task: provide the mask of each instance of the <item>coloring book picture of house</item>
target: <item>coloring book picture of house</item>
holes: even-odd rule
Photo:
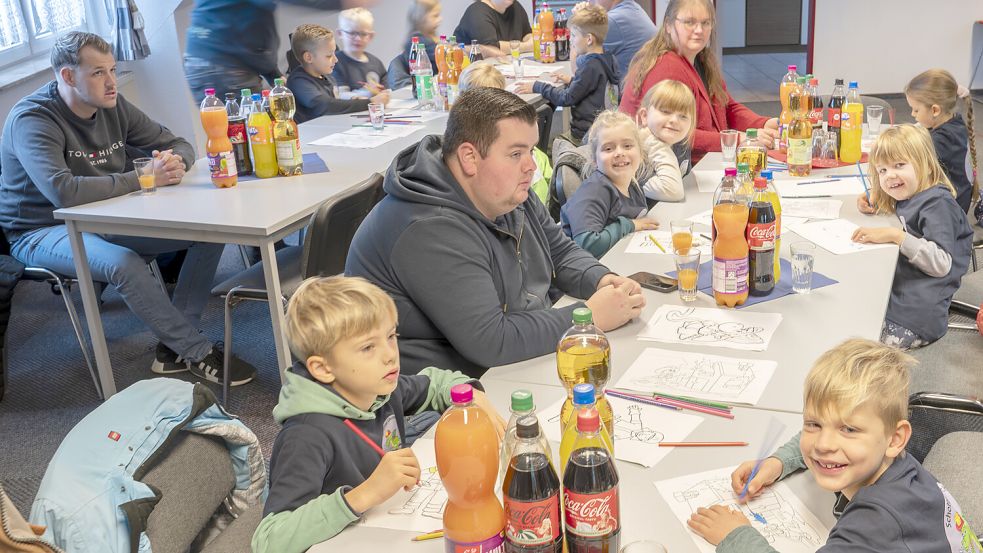
[[[746,504],[737,504],[737,497],[731,487],[731,474],[736,467],[729,467],[672,479],[654,482],[662,498],[667,502],[680,523],[686,526],[686,522],[699,507],[707,507],[720,504],[741,511],[751,521],[751,525],[760,532],[773,548],[784,553],[813,553],[824,544],[829,531],[812,512],[808,510],[786,484],[779,482],[767,488],[757,497]],[[715,547],[689,529],[690,535],[703,553],[714,553]]]
[[[638,335],[639,339],[703,347],[720,347],[751,351],[765,351],[783,316],[776,313],[758,313],[710,308],[702,308],[671,305],[662,305]]]
[[[608,396],[614,417],[614,430],[613,435],[615,454],[617,459],[650,467],[655,465],[671,452],[673,448],[661,448],[658,444],[663,441],[683,441],[703,421],[702,417],[671,411],[657,407]],[[557,442],[561,441],[560,416],[563,400],[551,405],[540,412],[540,423],[544,433],[549,440]]]
[[[631,390],[653,394],[659,393],[703,399],[731,404],[752,405],[756,404],[774,373],[778,363],[773,361],[744,359],[691,352],[674,351],[657,348],[646,348],[624,374],[615,384],[614,388]]]
[[[421,468],[420,482],[410,491],[400,490],[392,498],[380,505],[371,509],[364,514],[360,523],[366,526],[418,532],[428,532],[441,527],[444,509],[447,502],[447,496],[437,471],[434,440],[426,438],[420,438],[414,442],[412,448]]]

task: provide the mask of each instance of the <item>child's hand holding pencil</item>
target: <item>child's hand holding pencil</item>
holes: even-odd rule
[[[781,475],[783,468],[781,461],[774,457],[767,457],[758,464],[758,460],[746,461],[737,467],[731,476],[732,480],[732,490],[738,495],[738,503],[744,503],[758,496],[764,488],[774,483]]]

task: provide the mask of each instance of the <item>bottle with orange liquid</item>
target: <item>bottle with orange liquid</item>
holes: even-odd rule
[[[447,80],[447,91],[448,109],[450,109],[456,101],[459,95],[459,78],[463,67],[464,54],[463,49],[451,42],[447,54],[448,71]]]
[[[279,169],[276,156],[276,147],[274,142],[272,121],[262,106],[261,94],[252,94],[252,108],[247,123],[247,130],[250,136],[250,141],[253,158],[254,174],[260,178],[268,178],[277,176]]]
[[[789,103],[789,97],[792,91],[797,85],[797,65],[787,65],[788,71],[784,76],[780,84],[780,99],[782,107],[779,119],[779,140],[778,149],[784,152],[787,148],[787,128],[792,119],[792,112]]]
[[[713,227],[715,231],[713,243],[712,287],[717,305],[732,307],[743,304],[748,297],[749,249],[745,234],[749,213],[748,198],[738,193],[736,186],[736,168],[726,168],[725,175],[715,193],[712,213]]]
[[[540,50],[541,48],[540,60],[544,63],[551,63],[555,62],[555,50],[554,29],[555,19],[552,11],[548,3],[544,3],[539,16],[540,40]]]
[[[539,22],[540,11],[538,8],[532,22],[533,57],[535,61],[541,61],[541,30]]]
[[[857,81],[850,81],[845,103],[842,109],[840,135],[840,161],[851,164],[859,162],[862,156],[861,144],[864,107],[861,101]]]
[[[451,387],[452,407],[444,413],[436,426],[435,441],[437,469],[448,497],[443,517],[445,550],[449,552],[488,553],[502,551],[504,540],[505,517],[503,507],[496,495],[495,485],[498,473],[499,456],[497,432],[489,415],[473,403],[473,388],[466,383]]]
[[[446,35],[440,35],[439,40],[435,47],[435,61],[437,65],[437,81],[438,97],[435,97],[435,101],[439,107],[437,109],[441,111],[447,109],[447,74],[448,66],[447,59],[448,47]]]
[[[200,112],[203,127],[207,135],[206,150],[211,180],[216,187],[225,188],[236,186],[237,182],[237,168],[232,144],[228,136],[228,116],[224,103],[216,97],[214,88],[209,88],[204,91],[206,95],[200,106]]]

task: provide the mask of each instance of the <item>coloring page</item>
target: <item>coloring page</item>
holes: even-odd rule
[[[443,524],[443,514],[447,499],[436,465],[434,439],[421,438],[416,440],[411,448],[419,461],[421,472],[419,484],[409,492],[401,489],[391,498],[382,504],[371,509],[364,514],[360,523],[366,526],[418,532],[429,532],[441,529]]]
[[[673,351],[656,348],[646,348],[613,387],[652,394],[659,393],[723,402],[729,404],[754,405],[759,399],[777,367],[775,361],[742,359],[699,353]]]
[[[731,486],[731,474],[736,467],[713,470],[654,483],[662,497],[669,505],[679,521],[685,527],[700,550],[705,553],[714,553],[715,547],[689,529],[686,522],[698,508],[719,504],[741,510],[750,521],[752,526],[760,532],[774,549],[783,553],[813,553],[825,543],[829,530],[803,504],[785,483],[779,482],[769,487],[756,498],[745,504],[738,504],[736,495]]]
[[[813,178],[801,179],[775,180],[774,184],[782,199],[789,198],[817,196],[833,196],[848,195],[852,197],[864,193],[866,189],[862,180],[858,177],[838,178],[826,178],[818,175]]]
[[[659,442],[665,441],[676,442],[683,441],[704,420],[700,416],[685,414],[659,407],[607,396],[614,415],[614,429],[613,440],[616,459],[639,464],[648,467],[654,466],[673,450],[671,448],[658,447]],[[550,441],[561,442],[560,413],[564,400],[559,400],[540,413],[541,428]]]
[[[646,231],[634,232],[631,236],[629,243],[626,249],[626,253],[642,253],[668,255],[673,255],[673,248],[671,235],[671,231],[665,230],[658,230],[654,231]],[[693,235],[692,246],[699,249],[703,257],[708,258],[711,254],[711,245],[710,241],[700,236],[699,232]]]
[[[662,304],[639,334],[639,339],[686,345],[720,347],[753,351],[766,351],[771,338],[783,318],[781,314],[767,313],[753,313],[713,308],[697,308]]]
[[[817,221],[801,224],[790,224],[786,228],[832,253],[837,255],[855,253],[878,248],[898,248],[893,244],[864,244],[853,242],[852,235],[859,226],[845,219],[834,219]]]
[[[783,220],[785,216],[794,217],[799,217],[809,219],[834,219],[839,218],[839,214],[843,203],[841,200],[797,198],[783,198],[781,204]]]

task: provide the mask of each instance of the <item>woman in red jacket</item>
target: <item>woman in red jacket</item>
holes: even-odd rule
[[[663,23],[655,37],[645,44],[634,57],[629,68],[619,110],[634,117],[646,92],[657,82],[668,79],[680,81],[691,89],[696,99],[697,126],[694,138],[692,154],[694,164],[709,151],[720,151],[719,131],[732,128],[743,132],[749,128],[760,128],[759,141],[770,148],[778,130],[778,119],[760,116],[735,100],[727,92],[719,62],[714,53],[716,44],[715,11],[709,0],[670,0]]]

